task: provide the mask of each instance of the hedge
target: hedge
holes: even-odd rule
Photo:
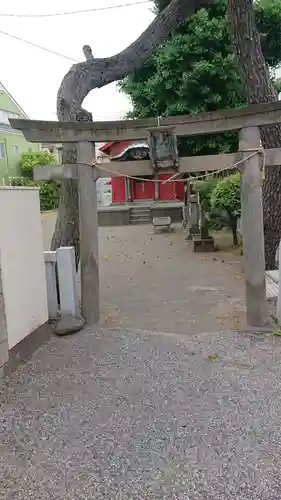
[[[60,183],[56,181],[34,181],[30,179],[23,177],[16,178],[11,178],[11,186],[38,186],[40,189],[40,208],[41,212],[58,208],[59,203],[60,191]]]

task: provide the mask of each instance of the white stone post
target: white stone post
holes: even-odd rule
[[[58,281],[59,285],[60,303],[61,316],[80,316],[79,306],[76,285],[75,251],[74,247],[61,247],[56,250],[57,263]]]
[[[49,319],[55,319],[59,316],[58,295],[57,291],[56,274],[56,260],[57,260],[55,251],[44,251],[45,265],[46,280],[47,290],[47,295],[48,307]]]

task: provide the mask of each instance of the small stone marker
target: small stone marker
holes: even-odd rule
[[[186,239],[188,241],[193,240],[194,235],[198,235],[200,231],[199,230],[199,222],[200,218],[199,205],[199,194],[197,193],[189,196],[188,203],[188,209],[189,213],[188,220],[188,233]]]

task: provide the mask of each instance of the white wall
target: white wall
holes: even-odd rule
[[[2,276],[2,283],[7,325],[8,345],[10,349],[39,326],[45,323],[48,319],[46,285],[42,231],[39,198],[39,192],[38,188],[14,187],[0,187],[0,257]]]

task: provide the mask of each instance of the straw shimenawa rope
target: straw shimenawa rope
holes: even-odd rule
[[[240,149],[239,152],[250,152],[251,154],[229,166],[219,169],[200,175],[194,177],[190,176],[185,179],[175,179],[179,175],[183,175],[184,173],[177,172],[169,178],[165,180],[155,179],[150,179],[144,178],[137,176],[133,176],[128,174],[124,174],[105,167],[104,164],[99,164],[94,160],[88,165],[97,167],[100,170],[106,171],[114,176],[119,176],[135,180],[139,180],[145,182],[151,182],[155,183],[164,184],[171,182],[185,182],[199,180],[215,175],[228,170],[232,170],[246,161],[258,154],[262,154],[262,178],[264,178],[266,157],[265,156],[265,150],[262,148],[258,149]]]

